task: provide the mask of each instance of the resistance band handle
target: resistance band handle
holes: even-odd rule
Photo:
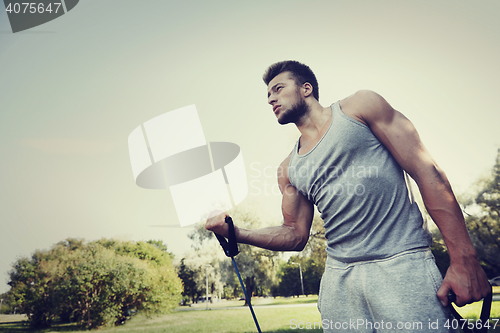
[[[233,265],[235,269],[246,299],[250,309],[252,316],[256,325],[258,332],[261,333],[261,330],[254,312],[243,282],[235,261],[234,258],[239,252],[236,239],[233,221],[230,216],[225,216],[225,221],[228,225],[228,241],[222,236],[218,234],[214,233],[220,244],[223,249],[226,256],[231,257]]]
[[[491,310],[492,298],[492,291],[490,294],[486,296],[483,300],[482,311],[481,309],[480,319],[482,327],[478,329],[471,329],[466,326],[461,327],[465,333],[488,333],[488,327],[483,325],[489,320]],[[455,318],[459,321],[464,320],[462,316],[458,313],[454,307],[453,308],[452,302],[456,302],[456,295],[451,291],[448,297],[449,304],[448,305],[451,311]]]
[[[226,215],[225,221],[228,225],[229,230],[228,235],[228,240],[227,240],[222,236],[218,234],[214,233],[220,244],[223,249],[226,256],[231,257],[231,258],[237,255],[239,252],[236,239],[233,221],[232,221],[231,217],[227,216]]]

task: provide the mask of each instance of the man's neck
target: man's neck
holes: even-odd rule
[[[296,124],[297,128],[298,128],[302,135],[302,139],[308,141],[313,140],[323,133],[323,130],[326,124],[330,121],[331,117],[331,113],[328,107],[322,107],[316,99],[308,103],[309,108],[309,112],[302,118],[300,124]]]

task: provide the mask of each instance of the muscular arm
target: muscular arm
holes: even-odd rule
[[[418,186],[427,210],[443,235],[450,257],[450,266],[437,295],[445,306],[448,302],[447,295],[450,290],[454,291],[457,296],[457,305],[461,306],[479,300],[487,295],[490,289],[486,276],[479,264],[476,253],[469,238],[462,213],[446,176],[433,159],[422,143],[414,126],[405,116],[391,107],[381,96],[369,91],[361,91],[341,102],[345,113],[368,125],[375,135],[391,153],[404,170],[414,179]]]
[[[258,229],[245,229],[235,226],[235,230],[236,238],[239,243],[249,244],[266,249],[277,251],[301,251],[307,243],[313,217],[313,205],[289,183],[287,168],[289,160],[289,156],[281,165],[278,174],[278,184],[283,195],[282,204],[282,210],[284,222],[281,226],[276,226]],[[227,237],[227,225],[223,222],[227,213],[222,213],[207,220],[206,229]]]

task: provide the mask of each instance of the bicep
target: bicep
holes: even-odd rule
[[[298,237],[302,238],[302,242],[304,246],[307,243],[314,213],[314,208],[312,203],[290,183],[287,172],[285,172],[278,176],[278,182],[282,195],[282,212],[284,221],[283,226],[291,228]]]
[[[309,226],[312,221],[313,209],[313,204],[301,193],[292,185],[288,184],[283,190],[282,207],[282,211],[284,219],[284,224],[290,226],[295,226],[298,224],[304,224],[305,227]]]

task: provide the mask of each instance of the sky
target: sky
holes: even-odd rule
[[[280,196],[276,184],[276,168],[291,150],[300,133],[293,124],[280,126],[267,102],[267,89],[261,78],[265,69],[274,62],[291,59],[308,64],[318,77],[321,105],[327,106],[361,89],[374,90],[414,123],[423,142],[447,175],[455,191],[461,194],[492,168],[500,145],[498,126],[500,120],[498,87],[500,50],[500,2],[495,0],[471,1],[350,0],[312,1],[284,0],[262,1],[173,1],[85,0],[62,17],[23,32],[12,33],[5,10],[0,11],[0,292],[8,291],[8,272],[15,260],[70,237],[91,241],[105,237],[132,240],[162,239],[178,258],[191,246],[186,236],[193,228],[180,228],[169,190],[145,190],[135,184],[128,151],[128,135],[140,124],[166,112],[192,104],[196,105],[206,140],[233,142],[240,146],[246,168],[249,192],[241,207],[254,212],[269,224],[280,224]]]

